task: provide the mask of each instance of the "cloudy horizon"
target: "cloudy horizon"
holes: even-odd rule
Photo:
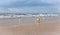
[[[60,13],[60,0],[0,0],[0,13]]]

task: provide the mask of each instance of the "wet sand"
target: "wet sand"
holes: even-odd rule
[[[0,26],[0,35],[60,35],[60,24],[56,23],[58,24],[51,24],[45,23],[47,24],[39,25],[34,24],[32,25],[20,25],[8,26]]]
[[[6,25],[6,26],[0,26],[0,35],[60,35],[60,18],[55,18],[53,17],[52,19],[51,17],[45,19],[41,19],[41,22],[40,25],[37,25],[36,23],[32,23],[30,24],[28,23],[29,25],[20,25],[17,23],[18,25],[8,25],[8,26]],[[24,21],[27,19],[26,24],[27,24],[27,22],[29,18],[28,19],[27,18],[23,18],[26,19],[24,21],[21,19],[24,22],[21,22],[21,24],[24,24],[25,22]],[[41,17],[42,18],[42,17]],[[30,21],[31,21],[31,20]]]

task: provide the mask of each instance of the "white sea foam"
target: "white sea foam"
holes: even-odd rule
[[[40,16],[59,16],[59,14],[40,14]]]
[[[22,17],[31,17],[35,16],[33,17],[40,16],[60,16],[59,14],[43,14],[33,15],[31,14],[27,15],[29,14],[25,15],[18,15],[12,14],[14,15],[9,14],[11,15],[0,15],[0,18],[11,18]]]

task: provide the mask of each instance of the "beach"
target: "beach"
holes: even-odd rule
[[[0,19],[0,23],[1,21],[0,26],[0,32],[1,34],[0,35],[60,35],[60,16],[40,16],[40,24],[38,26],[36,23],[36,17],[20,17],[21,19],[17,18],[11,19],[13,18],[6,19],[2,19],[4,20]],[[8,24],[9,22],[11,24]],[[2,22],[3,24],[1,24]],[[8,20],[9,20],[9,21],[8,22]],[[11,22],[11,20],[12,20],[12,21]],[[4,22],[3,23],[3,21],[4,21]],[[16,21],[16,22],[15,23],[15,21]],[[13,24],[12,25],[12,23],[13,23]],[[5,24],[4,24],[4,23],[5,23]],[[6,23],[7,23],[7,24],[6,24]]]

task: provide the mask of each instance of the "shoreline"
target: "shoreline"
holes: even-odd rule
[[[59,26],[57,25],[46,23],[47,24],[39,25],[35,25],[37,24],[31,25],[19,25],[9,26],[5,26],[1,27],[0,25],[0,32],[1,34],[5,33],[5,35],[7,34],[10,35],[42,35],[44,33],[49,34],[48,33],[51,35],[53,35],[60,32],[60,26],[59,28],[60,24]],[[46,34],[44,34],[44,35],[45,35]]]

